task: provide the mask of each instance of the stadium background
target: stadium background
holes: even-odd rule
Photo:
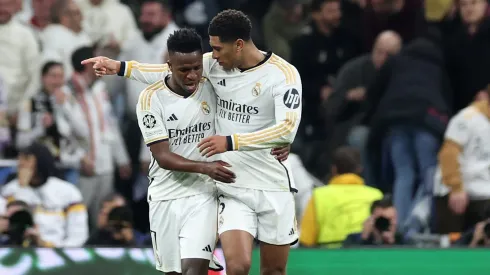
[[[221,10],[228,8],[240,9],[250,16],[253,24],[253,39],[260,49],[271,50],[297,66],[302,76],[304,104],[302,124],[292,148],[296,181],[299,187],[297,215],[301,217],[313,189],[327,183],[332,176],[330,168],[333,152],[343,144],[359,149],[366,172],[362,174],[367,184],[377,188],[385,194],[392,193],[397,180],[394,170],[396,159],[380,157],[390,143],[371,133],[369,138],[365,129],[376,129],[376,117],[367,119],[364,107],[345,108],[347,89],[339,75],[351,61],[364,57],[369,59],[377,36],[384,31],[391,30],[399,34],[405,46],[418,37],[426,37],[428,29],[437,31],[437,40],[441,43],[445,61],[444,70],[449,76],[451,95],[444,99],[447,104],[445,121],[479,97],[490,82],[490,57],[489,9],[484,0],[329,0],[322,1],[302,0],[185,0],[165,1],[167,21],[155,26],[141,20],[143,1],[133,0],[107,0],[97,1],[79,0],[75,2],[83,14],[82,31],[96,47],[97,53],[121,59],[158,63],[165,62],[165,49],[156,49],[153,58],[138,53],[138,47],[129,42],[150,40],[156,36],[151,32],[186,26],[194,27],[203,35],[205,47],[209,50],[206,33],[209,20]],[[394,247],[352,247],[347,249],[305,248],[294,247],[290,256],[288,274],[422,274],[483,274],[489,270],[488,250],[463,248],[469,244],[457,242],[463,232],[450,232],[456,234],[435,234],[428,224],[419,228],[420,220],[432,224],[431,216],[413,220],[416,242]],[[33,33],[40,50],[34,52],[32,63],[17,62],[15,55],[0,60],[0,84],[2,120],[0,126],[0,140],[3,158],[0,163],[0,183],[6,184],[16,172],[16,133],[20,130],[16,109],[22,102],[20,94],[30,96],[42,90],[39,77],[42,64],[54,60],[64,64],[67,78],[71,75],[70,55],[56,50],[87,46],[85,42],[73,41],[63,33],[53,33],[59,45],[47,44],[46,28],[54,24],[52,4],[56,1],[40,0],[0,0],[0,6],[14,5],[16,12],[12,20],[19,22]],[[23,248],[8,246],[0,249],[0,274],[101,274],[109,272],[116,274],[155,274],[152,250],[135,244],[133,248]],[[147,208],[144,193],[148,182],[144,176],[145,154],[141,152],[139,131],[129,108],[132,98],[141,88],[114,78],[104,79],[115,116],[130,159],[131,176],[124,176],[122,164],[115,170],[114,190],[123,195],[134,214],[134,228],[145,235],[148,229]],[[0,52],[5,56],[14,51],[19,57],[25,53],[17,49],[24,43],[0,27]],[[429,191],[422,198],[414,196],[408,202],[415,205],[433,196],[431,180]],[[412,110],[407,116],[416,115],[418,102],[408,100],[405,106],[394,105]],[[374,104],[378,108],[370,111],[388,117],[397,113]],[[258,274],[259,251],[254,251],[252,274]],[[323,22],[328,33],[336,35],[326,35],[314,31],[318,22]],[[340,2],[340,11],[329,8],[322,10],[322,4]],[[390,126],[405,125],[405,117],[397,117]],[[408,207],[402,202],[398,202],[394,193],[395,206],[399,212]],[[422,172],[416,170],[417,186],[424,185]],[[29,80],[18,78],[17,71],[25,75],[34,71]],[[354,101],[362,105],[369,96],[364,94]],[[366,85],[365,75],[351,81]],[[433,135],[441,140],[445,125]],[[311,3],[320,5],[320,13],[311,10]],[[481,7],[486,8],[482,18],[475,19]],[[436,164],[426,171],[432,179]],[[462,4],[470,10],[467,15],[462,14]],[[457,248],[448,248],[447,238]],[[431,207],[425,206],[424,214],[431,212]],[[407,74],[416,72],[421,68],[414,67]],[[76,179],[65,177],[76,185]],[[222,259],[221,250],[214,252]],[[477,26],[476,35],[470,28]],[[166,44],[164,39],[159,41],[160,46]],[[32,54],[32,50],[25,49],[26,54]],[[430,157],[437,159],[437,151]],[[384,142],[368,143],[378,139]],[[35,91],[29,91],[32,83]],[[400,177],[414,176],[408,173]]]

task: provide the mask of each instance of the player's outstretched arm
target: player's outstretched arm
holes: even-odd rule
[[[96,75],[100,77],[107,75],[116,75],[123,76],[130,79],[150,85],[155,83],[162,79],[169,74],[169,69],[167,64],[150,64],[140,63],[136,61],[118,61],[102,56],[98,56],[82,61],[82,64],[92,64]]]

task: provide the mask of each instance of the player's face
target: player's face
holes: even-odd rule
[[[234,41],[236,42],[223,43],[218,36],[210,36],[210,46],[213,48],[212,57],[217,60],[219,64],[226,70],[230,70],[236,67],[239,59],[239,54],[240,40]]]
[[[169,54],[169,64],[173,77],[178,85],[187,92],[192,93],[197,89],[200,81],[202,77],[203,68],[202,61],[202,53],[197,51],[192,53],[181,53],[175,52]]]
[[[48,71],[42,78],[42,81],[44,89],[49,92],[53,92],[57,89],[63,86],[64,82],[64,74],[63,67],[61,66],[52,66]]]

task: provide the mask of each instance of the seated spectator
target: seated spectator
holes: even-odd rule
[[[40,91],[24,103],[24,108],[19,111],[19,118],[17,122],[18,131],[16,141],[17,148],[21,150],[27,147],[36,141],[41,143],[48,147],[55,157],[58,165],[65,170],[65,179],[74,184],[78,184],[78,168],[81,160],[85,154],[78,141],[76,134],[79,129],[75,129],[71,123],[75,119],[71,109],[67,101],[68,96],[63,88],[64,82],[64,71],[61,63],[53,62],[47,62],[42,69],[42,86]]]
[[[405,47],[399,54],[388,60],[379,73],[375,81],[368,91],[367,100],[369,108],[365,117],[370,126],[369,149],[374,153],[383,150],[383,155],[389,156],[389,164],[378,170],[388,173],[392,164],[394,171],[393,198],[401,228],[405,227],[405,223],[414,204],[421,196],[431,192],[433,180],[430,170],[437,166],[437,154],[440,144],[440,139],[443,135],[450,113],[450,91],[449,80],[445,72],[440,33],[435,30],[429,30],[425,36],[416,39]],[[417,178],[421,180],[417,188]]]
[[[35,143],[20,152],[18,160],[18,177],[4,186],[1,191],[2,196],[11,200],[23,200],[32,210],[32,214],[34,222],[37,226],[36,238],[38,238],[37,243],[42,246],[61,247],[79,247],[84,243],[88,236],[88,227],[87,212],[85,207],[82,203],[82,198],[79,190],[71,184],[53,176],[55,172],[54,163],[54,158],[46,147],[37,143]]]
[[[99,246],[107,246],[128,247],[136,245],[134,236],[133,221],[133,214],[130,208],[125,206],[121,206],[112,209],[108,214],[107,223],[103,228],[99,229],[93,234],[90,237],[84,245]]]
[[[392,202],[390,196],[385,196],[382,200],[374,201],[371,207],[371,214],[364,222],[362,226],[362,232],[349,235],[344,242],[344,246],[369,245],[403,245],[405,242],[402,234],[398,232],[397,221],[397,211]]]
[[[462,110],[451,119],[444,137],[444,142],[439,153],[439,168],[435,177],[435,232],[443,234],[454,232],[464,232],[479,222],[483,220],[483,214],[486,207],[490,207],[490,175],[489,171],[490,163],[490,147],[488,135],[490,131],[490,86],[486,92],[480,93],[484,99],[479,100]]]
[[[378,200],[382,198],[382,194],[379,190],[364,185],[363,179],[358,175],[362,169],[360,163],[360,154],[356,149],[345,147],[336,150],[333,157],[332,174],[334,176],[330,181],[327,186],[316,188],[307,206],[301,223],[300,238],[300,244],[306,246],[326,245],[330,247],[339,246],[350,233],[362,231],[362,224],[369,215],[369,210],[373,201]]]
[[[112,210],[113,209],[117,207],[126,206],[127,204],[125,199],[122,195],[115,193],[111,194],[110,194],[103,199],[100,211],[98,215],[97,224],[97,228],[103,228],[108,225],[107,224],[108,215]]]

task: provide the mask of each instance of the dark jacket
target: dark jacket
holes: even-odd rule
[[[404,48],[400,54],[387,61],[376,78],[375,82],[368,91],[369,108],[366,118],[375,134],[382,135],[390,126],[400,124],[408,124],[424,128],[438,136],[442,136],[444,132],[450,115],[451,95],[449,80],[446,73],[442,50],[433,42],[425,38],[418,38]]]
[[[490,82],[490,18],[487,18],[480,26],[476,34],[470,35],[465,26],[461,25],[454,30],[447,44],[446,52],[448,64],[448,71],[451,79],[451,83],[454,91],[454,110],[456,112],[468,106],[474,99],[477,92],[485,88]]]
[[[307,134],[307,139],[319,140],[324,139],[328,131],[325,128],[325,123],[322,117],[321,102],[321,88],[326,85],[333,87],[338,70],[349,60],[359,55],[361,51],[360,43],[358,42],[357,38],[342,28],[337,28],[328,36],[319,32],[315,24],[311,22],[310,27],[310,32],[298,38],[292,42],[291,62],[298,70],[302,78],[303,92],[303,114],[302,121],[299,132],[308,127],[313,129],[312,133]]]

